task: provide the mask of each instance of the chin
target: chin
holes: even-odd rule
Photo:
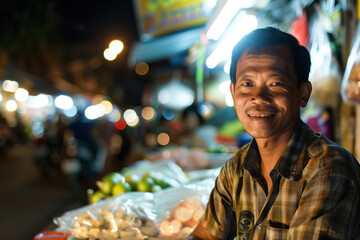
[[[273,133],[267,132],[252,131],[248,131],[246,132],[254,138],[268,138],[274,135]]]

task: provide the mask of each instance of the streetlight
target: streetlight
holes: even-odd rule
[[[124,47],[123,43],[119,40],[114,40],[112,41],[111,41],[108,48],[104,50],[104,52],[103,54],[105,59],[109,61],[111,61],[115,60],[118,54],[122,51]]]

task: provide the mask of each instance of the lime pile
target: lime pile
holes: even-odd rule
[[[159,172],[155,173],[148,172],[143,174],[140,178],[138,175],[132,175],[124,176],[118,172],[112,172],[103,177],[101,180],[96,182],[98,190],[93,193],[90,198],[90,203],[95,203],[100,200],[115,196],[117,196],[126,192],[134,191],[147,192],[155,192],[171,187],[176,187],[182,185],[175,180],[165,176]]]

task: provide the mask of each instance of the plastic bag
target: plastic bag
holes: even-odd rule
[[[135,192],[131,192],[118,197],[98,202],[98,203],[85,206],[81,208],[67,212],[61,216],[54,219],[54,223],[62,228],[67,229],[74,237],[81,238],[121,239],[145,239],[150,236],[156,236],[158,233],[156,218],[155,205],[152,193]]]
[[[137,162],[133,165],[129,167],[123,169],[121,172],[124,176],[136,175],[141,178],[145,173],[147,173],[151,172],[155,174],[160,174],[172,179],[176,180],[179,184],[183,184],[187,183],[188,180],[186,175],[180,166],[175,163],[174,161],[170,160],[161,160],[150,162],[152,161],[143,160]]]
[[[70,231],[73,236],[79,238],[114,239],[156,239],[164,237],[174,239],[187,237],[195,227],[204,210],[210,194],[215,182],[215,177],[211,177],[204,180],[174,188],[170,188],[155,193],[133,192],[128,192],[116,197],[101,201],[95,204],[88,205],[65,213],[61,216],[54,219],[54,223],[64,229]]]
[[[312,84],[313,90],[310,98],[313,102],[315,106],[320,107],[332,107],[336,106],[340,92],[340,76],[339,72],[338,65],[335,58],[332,53],[329,39],[321,23],[320,19],[314,19],[312,26],[310,39],[311,45],[310,54],[312,63],[311,70],[309,78]]]
[[[341,87],[341,95],[344,101],[350,104],[355,105],[360,104],[360,24],[358,24],[356,33],[353,44],[347,63]]]
[[[159,231],[159,237],[166,238],[184,239],[194,230],[203,214],[211,191],[214,186],[215,178],[209,178],[194,184],[190,184],[177,188],[168,189],[154,194],[155,205],[157,210],[157,219],[159,223],[158,227]]]

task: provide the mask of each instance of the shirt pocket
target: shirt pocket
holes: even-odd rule
[[[289,230],[289,226],[285,224],[279,223],[275,223],[270,220],[268,223],[266,230],[266,239],[269,240],[280,240],[287,239],[288,234]]]

